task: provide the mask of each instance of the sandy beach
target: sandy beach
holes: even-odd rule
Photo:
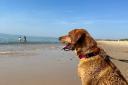
[[[0,45],[0,85],[52,85],[81,85],[79,77],[77,75],[77,69],[78,59],[74,52],[68,51],[70,52],[66,52],[62,50],[63,45],[59,44],[18,44],[14,45]],[[99,46],[104,49],[109,55],[115,58],[122,59],[128,59],[128,42],[120,42],[112,41],[114,42],[106,41],[98,41]],[[115,64],[121,71],[124,76],[128,79],[128,63],[120,62],[121,61],[112,60]]]

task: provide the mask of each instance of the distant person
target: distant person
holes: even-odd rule
[[[27,39],[25,35],[24,38],[24,42],[27,42]]]
[[[20,37],[18,37],[18,41],[21,42],[22,40],[22,38]]]

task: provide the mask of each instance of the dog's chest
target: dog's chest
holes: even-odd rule
[[[98,75],[98,74],[101,70],[102,66],[102,63],[104,63],[102,59],[99,59],[98,56],[95,60],[94,58],[88,59],[81,59],[78,65],[78,72],[80,77],[84,77],[88,78],[93,77],[97,75]]]

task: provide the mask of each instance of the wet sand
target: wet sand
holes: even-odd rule
[[[73,57],[76,56],[71,52],[65,52],[61,50],[62,46],[58,44],[41,44],[33,45],[29,44],[31,45],[1,45],[0,48],[0,85],[52,85],[80,85],[79,79],[77,76],[76,65],[77,67],[77,58]]]
[[[66,52],[61,50],[61,49],[63,46],[59,44],[32,44],[27,44],[25,45],[0,45],[0,85],[52,85],[81,85],[79,77],[77,75],[77,69],[78,59],[75,54],[74,52]],[[128,46],[115,44],[108,44],[104,42],[99,42],[99,46],[103,48],[107,51],[110,56],[117,58],[128,59]],[[113,60],[113,61],[118,67],[126,78],[128,78],[128,63],[125,63],[118,61]]]

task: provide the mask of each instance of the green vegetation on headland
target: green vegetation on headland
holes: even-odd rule
[[[120,41],[128,41],[128,39],[120,39]]]
[[[95,39],[98,41],[128,41],[127,37],[126,39]]]

